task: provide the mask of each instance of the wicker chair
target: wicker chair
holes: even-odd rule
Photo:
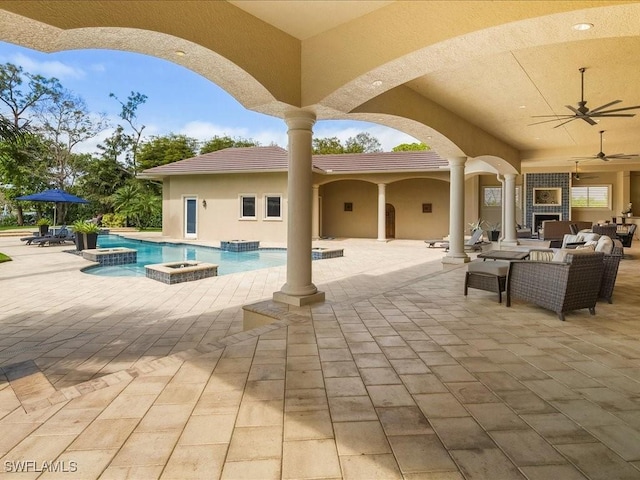
[[[637,226],[636,224],[628,224],[625,229],[627,231],[622,231],[618,230],[617,236],[622,243],[623,247],[631,247],[633,239]],[[617,226],[620,230],[620,225]]]
[[[518,299],[538,305],[542,307],[556,312],[560,320],[564,320],[565,312],[586,308],[594,315],[601,284],[604,265],[604,254],[599,252],[576,254],[568,254],[566,262],[511,261],[506,287],[506,306],[510,308],[512,299]]]
[[[602,276],[602,280],[599,292],[599,298],[604,298],[610,303],[612,303],[612,297],[620,261],[623,257],[623,246],[621,240],[614,239],[614,246],[611,254],[604,254],[604,268]]]
[[[592,225],[592,232],[602,235],[606,235],[613,239],[617,239],[617,225],[613,224],[599,225]]]

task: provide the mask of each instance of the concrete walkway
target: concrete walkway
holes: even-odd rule
[[[284,283],[285,266],[169,286],[143,278],[105,278],[81,273],[85,260],[65,252],[72,246],[22,246],[17,238],[0,238],[0,250],[14,260],[0,265],[0,478],[265,479],[516,479],[640,479],[640,325],[637,314],[640,303],[640,282],[633,247],[621,264],[613,304],[599,303],[596,317],[584,311],[569,313],[563,323],[552,313],[526,304],[498,305],[496,294],[472,289],[466,299],[462,294],[465,266],[442,268],[442,249],[429,249],[419,241],[334,240],[317,245],[345,247],[345,257],[313,262],[314,281],[327,295],[327,303],[293,310],[277,323],[242,333],[242,304],[266,299]]]

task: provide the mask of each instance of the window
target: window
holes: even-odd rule
[[[502,205],[502,187],[484,187],[483,192],[483,206],[492,207],[498,207]]]
[[[281,195],[265,195],[265,220],[282,220],[281,207],[282,199]]]
[[[611,185],[601,185],[599,186],[587,186],[571,187],[571,206],[577,208],[602,208],[611,209]]]
[[[488,207],[502,207],[502,187],[498,186],[492,187],[483,187],[483,206]],[[515,185],[515,202],[516,206],[520,208],[522,204],[521,201],[522,196],[521,193],[522,187],[519,185]]]
[[[256,220],[256,195],[240,195],[240,218],[248,220]]]

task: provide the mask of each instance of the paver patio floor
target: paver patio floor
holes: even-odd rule
[[[640,479],[640,283],[637,248],[625,249],[612,304],[599,302],[594,317],[587,310],[569,313],[563,323],[552,312],[517,302],[511,309],[497,303],[497,294],[471,289],[467,298],[462,295],[465,266],[443,267],[440,261],[444,252],[415,241],[336,240],[329,245],[345,247],[345,257],[313,262],[314,281],[327,295],[327,303],[292,310],[276,323],[243,333],[241,305],[267,298],[285,282],[285,266],[169,286],[144,278],[105,278],[81,273],[85,260],[65,252],[70,246],[28,247],[11,237],[0,239],[0,250],[15,259],[0,268],[0,478],[63,478],[384,479]]]

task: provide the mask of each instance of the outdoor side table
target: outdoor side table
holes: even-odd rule
[[[510,262],[497,260],[492,262],[473,262],[469,263],[465,278],[464,295],[467,296],[468,292],[468,288],[474,288],[492,292],[498,293],[499,304],[502,302],[502,293],[506,288],[506,278],[509,270]]]

